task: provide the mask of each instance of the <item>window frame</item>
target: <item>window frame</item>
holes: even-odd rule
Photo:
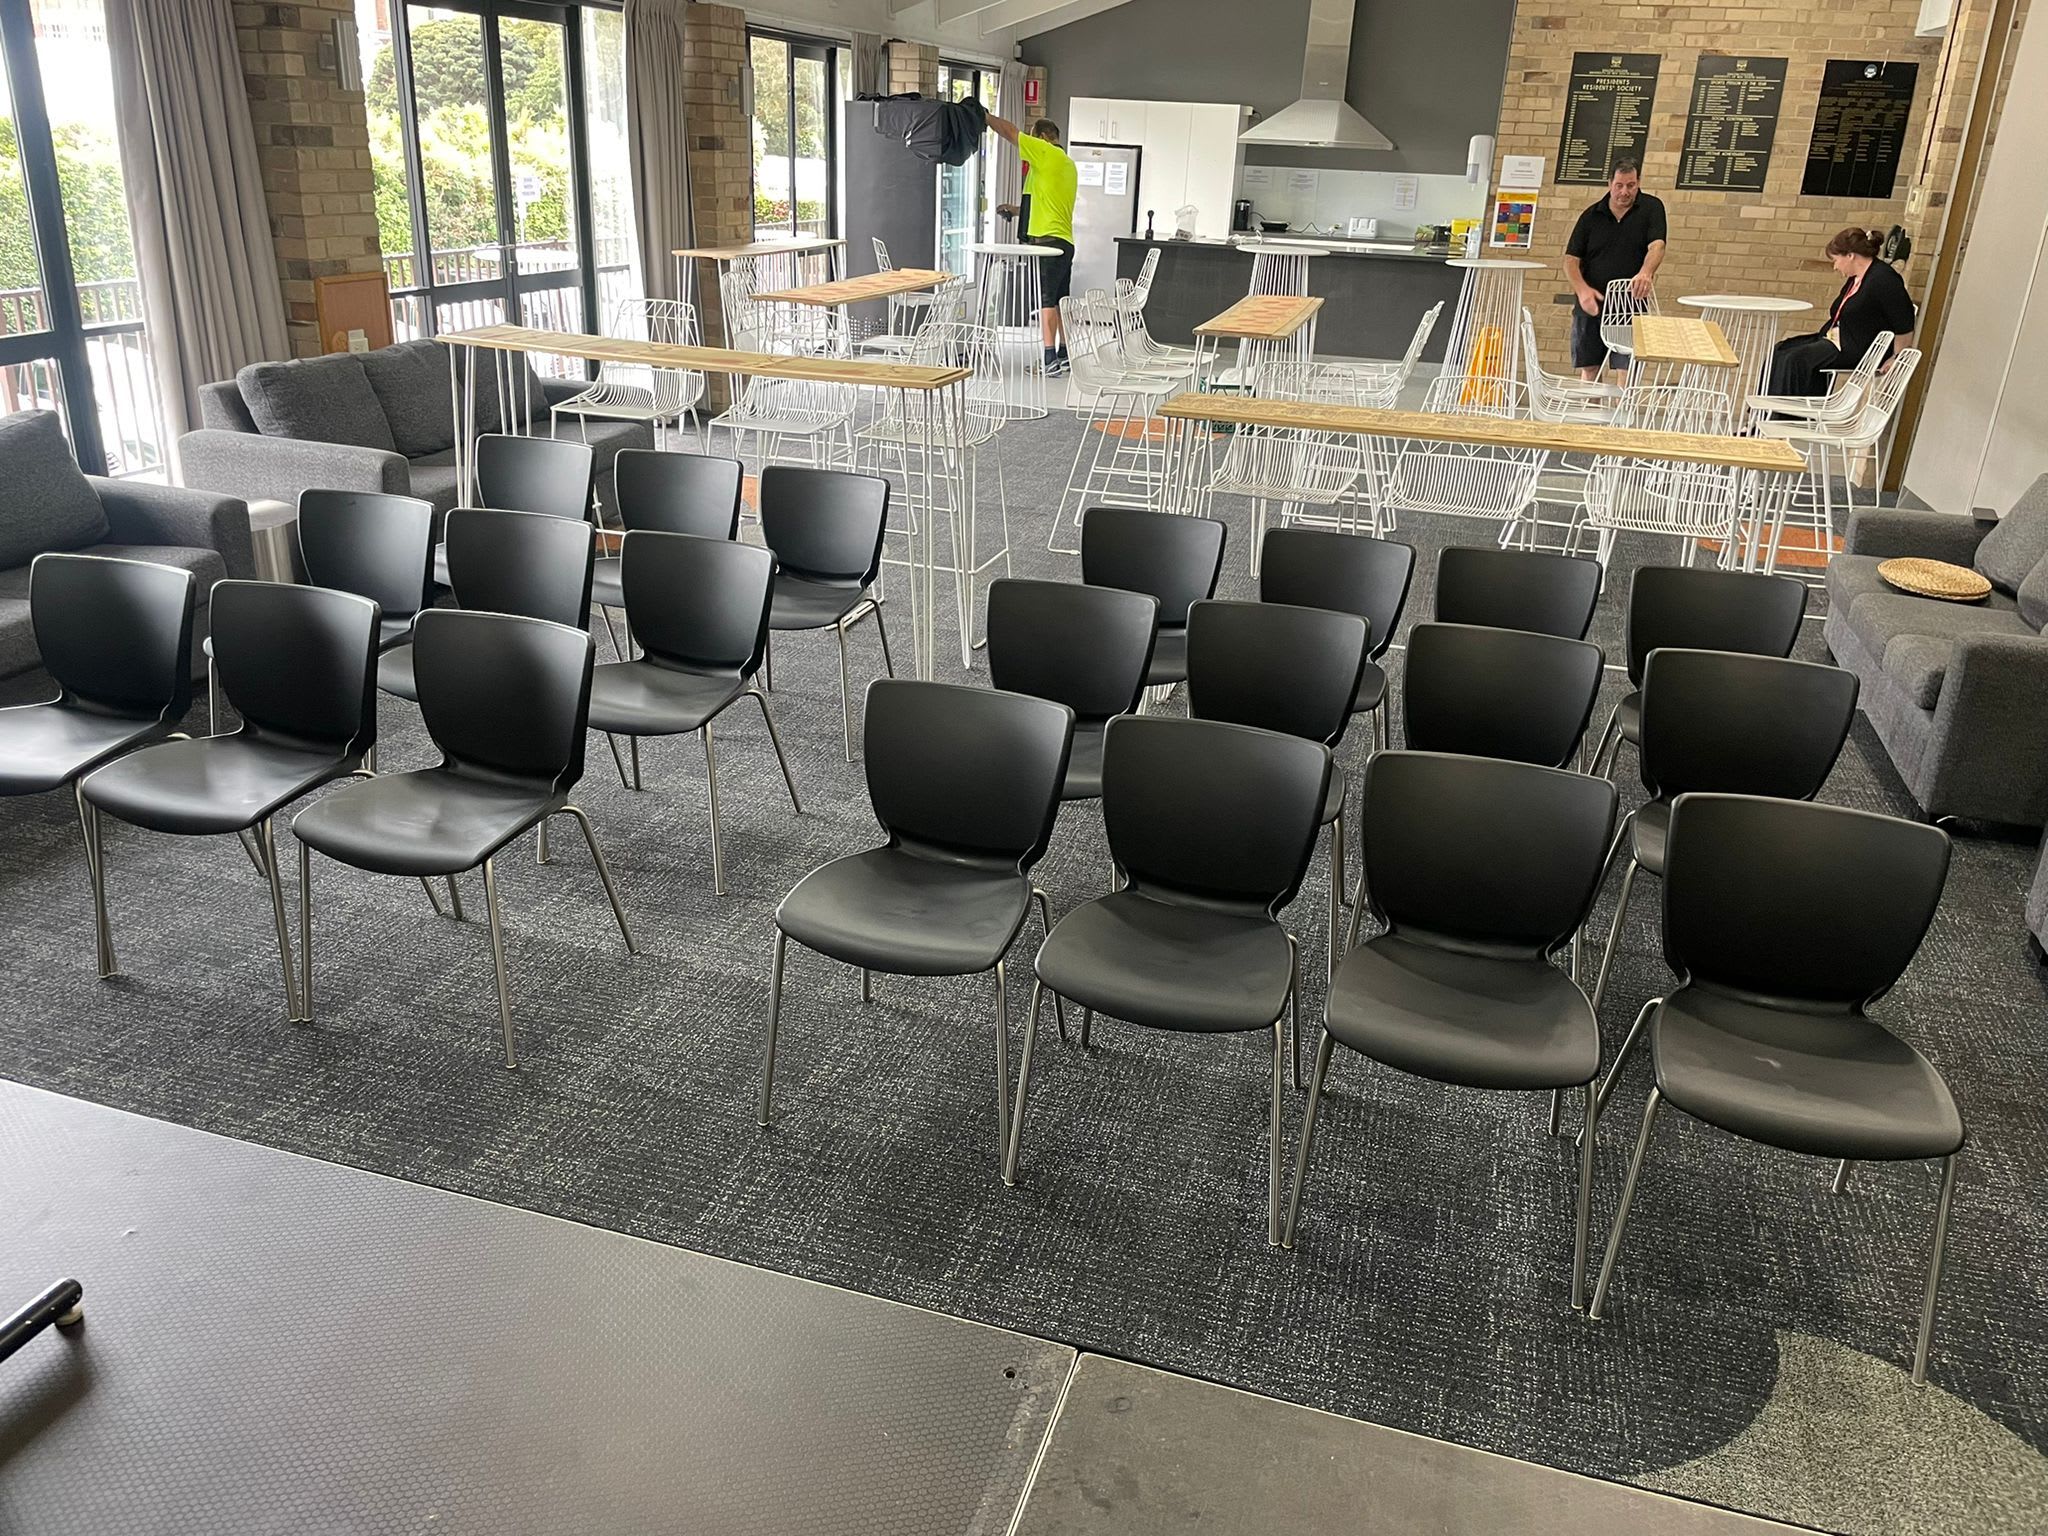
[[[823,121],[825,140],[825,237],[838,238],[841,233],[839,189],[840,165],[840,120],[843,42],[768,25],[746,27],[746,108],[749,132],[749,232],[754,234],[753,211],[758,190],[751,133],[755,117],[755,91],[752,44],[758,36],[785,44],[784,84],[789,104],[787,154],[791,167],[791,215],[788,235],[796,237],[798,223],[795,178],[797,116],[795,66],[800,55],[821,64],[826,82]]]

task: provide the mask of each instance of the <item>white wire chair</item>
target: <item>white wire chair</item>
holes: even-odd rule
[[[1604,455],[1595,457],[1585,480],[1584,527],[1597,536],[1596,556],[1605,568],[1617,533],[1625,530],[1676,537],[1682,541],[1680,565],[1692,565],[1702,538],[1720,540],[1723,564],[1732,563],[1742,476],[1734,467]],[[1630,386],[1613,418],[1617,427],[1724,436],[1731,430],[1729,399],[1721,389],[1671,385]]]
[[[1248,497],[1253,503],[1250,573],[1256,578],[1270,505],[1279,503],[1278,523],[1282,527],[1300,523],[1351,530],[1354,523],[1354,490],[1367,465],[1352,436],[1288,428],[1237,426],[1203,491],[1205,501],[1220,493]],[[1330,365],[1288,359],[1256,364],[1248,381],[1250,396],[1259,399],[1345,405],[1361,404],[1357,387],[1347,370]]]
[[[1083,429],[1047,547],[1055,552],[1078,553],[1078,544],[1063,546],[1057,540],[1070,522],[1077,529],[1084,508],[1093,505],[1153,506],[1163,485],[1166,456],[1166,422],[1156,414],[1158,405],[1181,387],[1181,380],[1149,373],[1137,373],[1120,366],[1113,300],[1104,290],[1096,289],[1061,300],[1060,309],[1070,354],[1069,407],[1083,417]]]
[[[1548,452],[1541,449],[1404,440],[1390,452],[1392,466],[1383,497],[1392,509],[1480,519],[1501,523],[1500,541],[1504,546],[1520,531],[1533,539],[1533,526],[1527,526]],[[1526,414],[1526,386],[1488,374],[1444,374],[1430,383],[1422,409],[1432,413],[1512,419]]]
[[[1603,425],[1614,423],[1625,391],[1619,386],[1550,373],[1542,367],[1533,315],[1525,305],[1520,314],[1520,349],[1530,419],[1543,422]],[[1584,455],[1558,454],[1547,463],[1538,485],[1537,508],[1531,512],[1538,531],[1550,526],[1562,526],[1561,548],[1577,551],[1583,527],[1587,480],[1593,461]],[[1565,507],[1562,523],[1541,516],[1542,507]]]
[[[1764,394],[1751,396],[1746,404],[1753,425],[1774,418],[1796,418],[1818,426],[1847,427],[1857,419],[1884,359],[1890,354],[1895,337],[1891,331],[1879,331],[1854,369],[1834,371],[1829,392],[1819,396],[1776,396]]]
[[[561,415],[575,416],[586,440],[589,418],[650,422],[658,449],[666,447],[667,425],[694,411],[705,395],[706,382],[702,372],[609,361],[601,363],[597,379],[577,394],[550,407],[550,436],[556,436]],[[679,345],[698,345],[701,340],[694,306],[681,300],[627,299],[615,306],[609,334],[615,338]]]
[[[936,295],[929,290],[892,295],[888,298],[888,333],[905,334],[921,328],[917,323],[936,302]],[[895,267],[885,241],[880,236],[872,236],[871,242],[878,272],[894,271]]]
[[[1610,280],[1605,286],[1599,322],[1601,340],[1611,354],[1620,354],[1623,368],[1629,366],[1633,358],[1633,324],[1637,315],[1661,313],[1654,286],[1640,299],[1633,292],[1633,277]],[[1617,366],[1610,355],[1609,368]]]
[[[1443,301],[1439,301],[1423,313],[1402,357],[1398,360],[1374,360],[1333,365],[1352,381],[1357,394],[1356,403],[1374,408],[1391,409],[1396,407],[1400,396],[1410,381],[1444,306]]]
[[[891,307],[888,322],[890,329],[863,338],[856,343],[856,351],[904,358],[917,351],[925,331],[932,324],[969,322],[975,297],[971,280],[961,273],[949,277],[928,297],[932,302],[918,309]],[[896,330],[899,323],[908,324],[908,330]]]
[[[1173,364],[1183,368],[1192,367],[1196,357],[1195,348],[1161,344],[1151,334],[1144,317],[1161,259],[1161,250],[1155,245],[1147,253],[1136,280],[1118,279],[1115,297],[1127,355],[1147,364]]]

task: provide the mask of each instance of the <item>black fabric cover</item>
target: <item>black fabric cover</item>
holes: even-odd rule
[[[922,160],[960,166],[977,153],[987,129],[987,110],[977,101],[948,102],[916,97],[888,98],[876,103],[876,132],[898,140]]]

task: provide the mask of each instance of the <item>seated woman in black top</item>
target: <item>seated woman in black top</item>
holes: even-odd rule
[[[1900,274],[1878,258],[1879,242],[1876,232],[1852,227],[1837,233],[1825,248],[1833,266],[1846,280],[1821,332],[1782,339],[1773,352],[1769,393],[1787,396],[1827,395],[1830,385],[1826,371],[1855,368],[1880,331],[1893,331],[1895,339],[1882,367],[1889,367],[1892,356],[1910,346],[1917,313]]]

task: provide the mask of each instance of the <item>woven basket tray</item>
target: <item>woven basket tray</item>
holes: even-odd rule
[[[1991,584],[1984,576],[1969,568],[1935,560],[1919,558],[1895,558],[1882,561],[1877,568],[1879,576],[1891,586],[1915,595],[1946,601],[1965,602],[1981,601],[1991,590]]]

